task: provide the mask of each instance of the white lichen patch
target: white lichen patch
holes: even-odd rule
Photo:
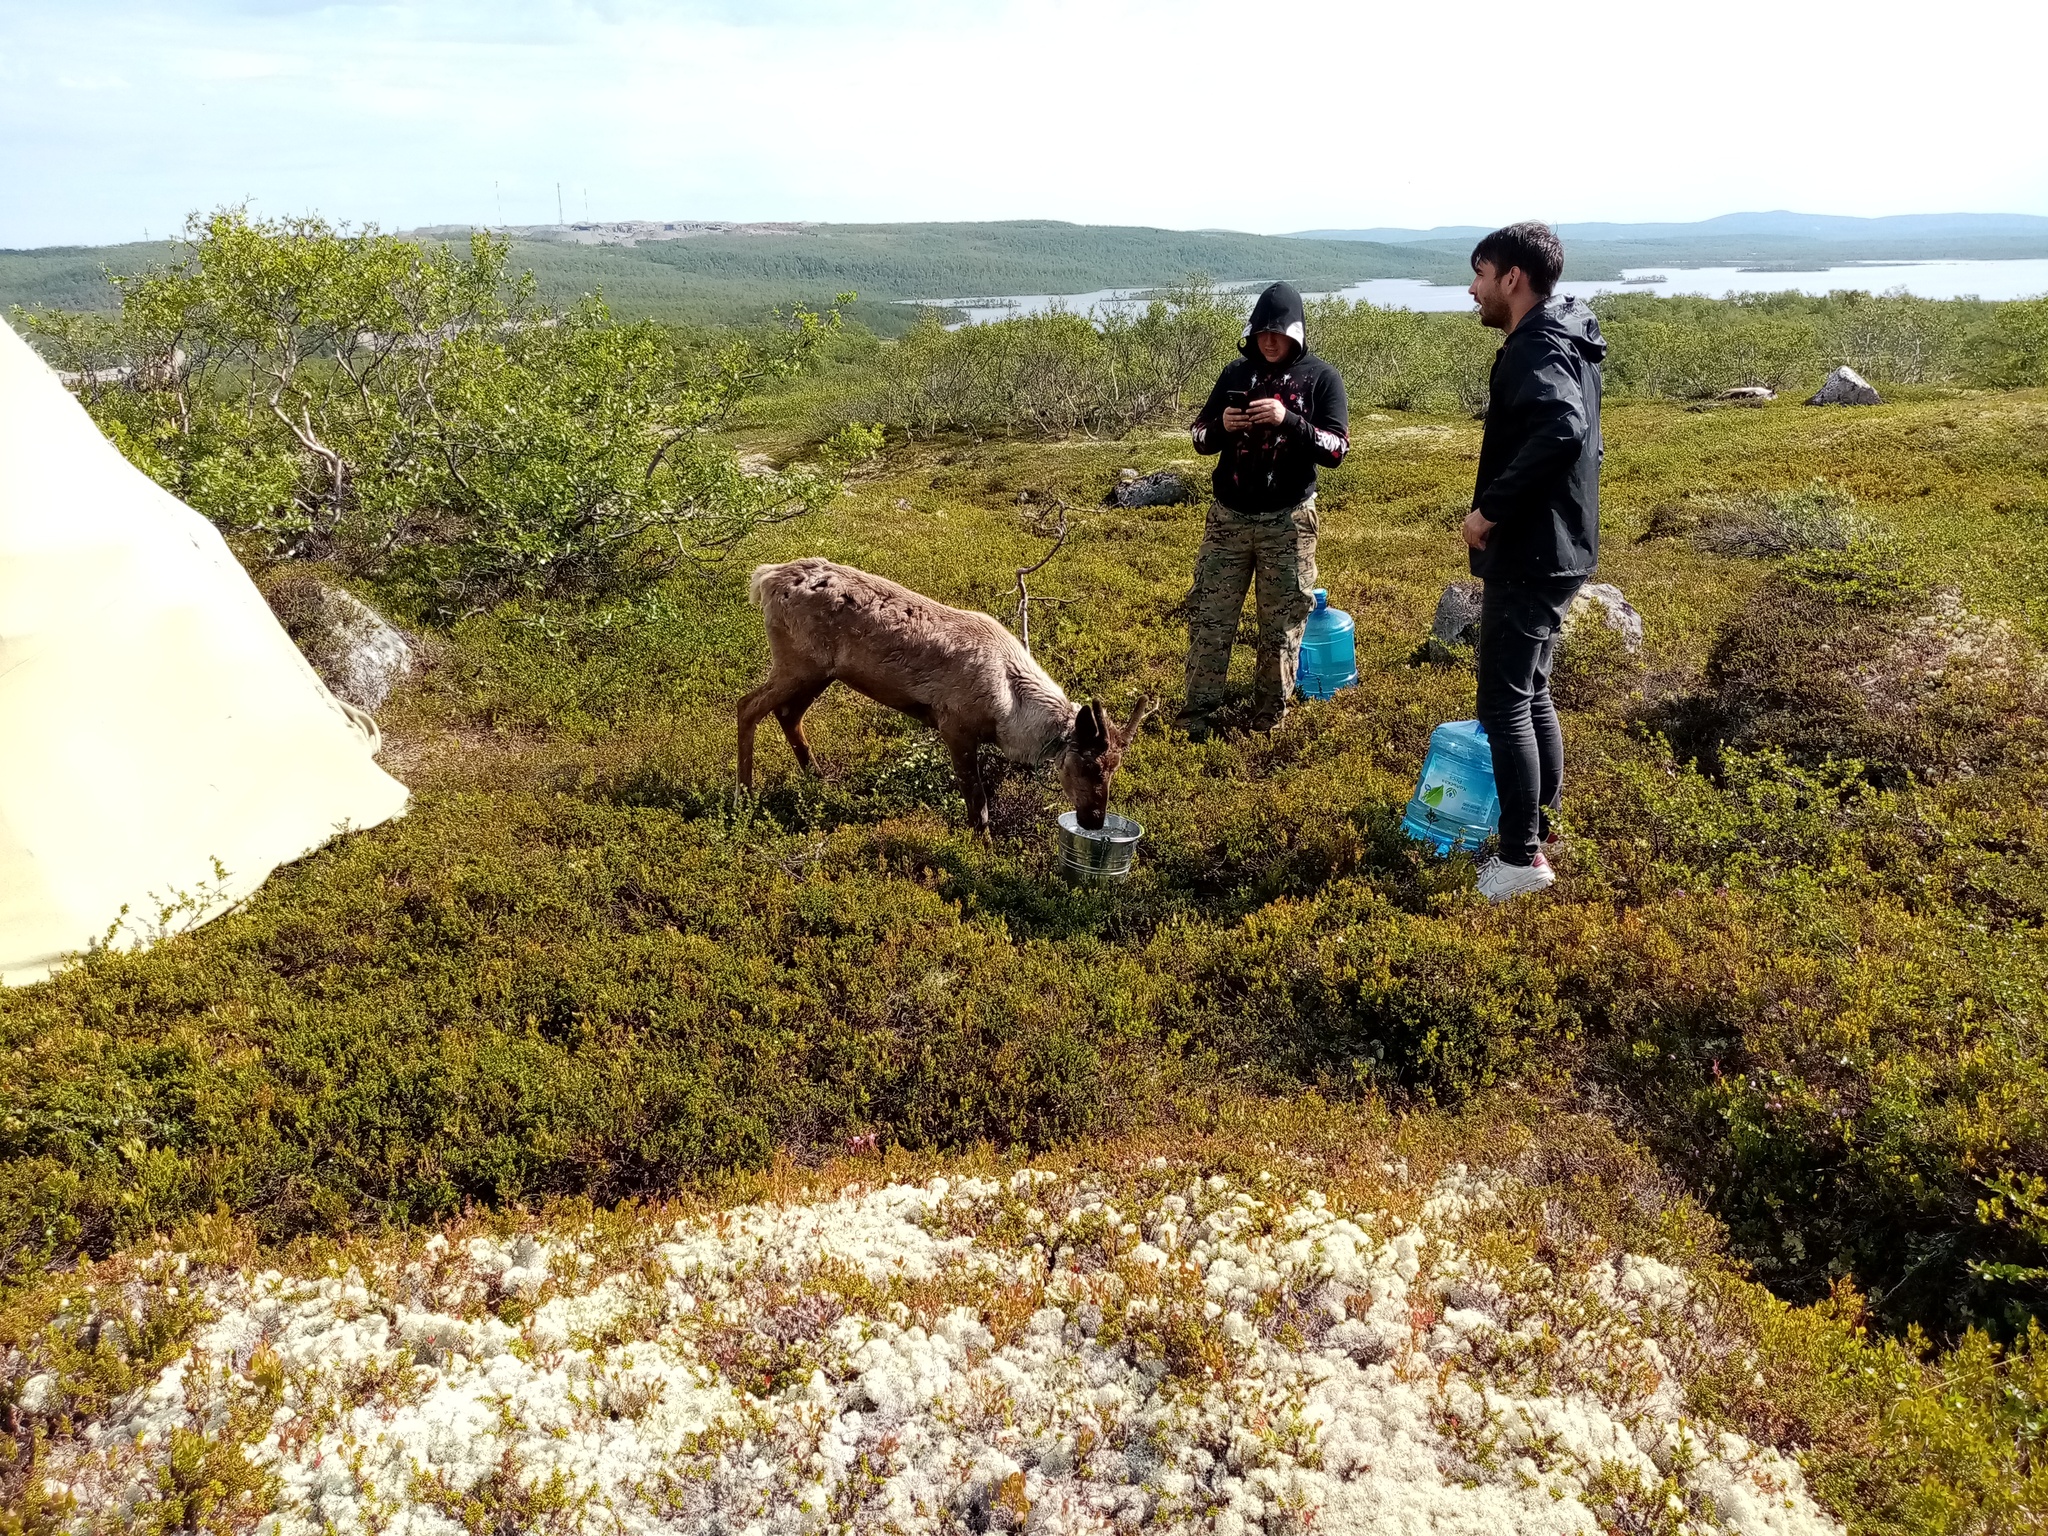
[[[1701,1314],[1686,1273],[1649,1257],[1607,1255],[1578,1269],[1480,1259],[1465,1229],[1499,1203],[1503,1179],[1459,1169],[1405,1204],[1421,1223],[1260,1178],[1247,1184],[1154,1162],[1122,1175],[1046,1173],[850,1189],[833,1198],[753,1206],[598,1240],[590,1228],[425,1242],[337,1274],[188,1271],[208,1314],[185,1355],[49,1451],[49,1492],[70,1498],[77,1529],[118,1528],[164,1488],[175,1441],[232,1446],[271,1479],[258,1529],[279,1536],[455,1536],[465,1530],[784,1533],[863,1531],[1494,1533],[1820,1533],[1840,1530],[1812,1503],[1796,1462],[1687,1415],[1677,1361],[1697,1345]],[[57,1389],[37,1376],[16,1395],[23,1408],[47,1405]]]

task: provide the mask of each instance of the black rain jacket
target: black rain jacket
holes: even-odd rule
[[[1529,581],[1589,575],[1597,563],[1599,479],[1603,449],[1600,424],[1601,362],[1608,348],[1593,313],[1575,298],[1551,299],[1531,310],[1504,341],[1494,361],[1473,505],[1495,526],[1484,550],[1471,551],[1472,573],[1490,580]]]
[[[1348,450],[1348,404],[1339,371],[1305,350],[1304,305],[1296,289],[1285,283],[1274,283],[1258,299],[1241,342],[1242,359],[1226,365],[1191,431],[1197,453],[1222,455],[1211,479],[1216,499],[1235,512],[1258,515],[1292,509],[1315,493],[1317,465],[1336,468]],[[1221,425],[1228,394],[1242,389],[1249,400],[1278,397],[1288,409],[1281,424],[1229,433]],[[1253,339],[1259,331],[1282,331],[1295,343],[1292,353],[1278,365],[1267,363]]]

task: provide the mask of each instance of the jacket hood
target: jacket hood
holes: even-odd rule
[[[1290,337],[1295,345],[1294,358],[1306,353],[1303,299],[1298,291],[1286,282],[1275,282],[1265,289],[1256,303],[1241,339],[1240,352],[1249,359],[1260,360],[1253,337],[1262,331],[1279,331]]]
[[[1599,363],[1609,348],[1593,311],[1576,297],[1551,297],[1526,317],[1522,327],[1533,331],[1539,328],[1560,332],[1589,361]]]

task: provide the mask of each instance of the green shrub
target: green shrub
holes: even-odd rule
[[[1669,764],[1634,764],[1572,802],[1572,876],[1589,905],[1541,923],[1517,923],[1604,1061],[1600,1070],[1659,1152],[1728,1224],[1736,1247],[1780,1294],[1813,1301],[1846,1274],[1872,1289],[1885,1324],[1947,1330],[1971,1321],[2009,1337],[2034,1307],[2047,1232],[1992,1190],[2048,1168],[2043,960],[2032,938],[2042,908],[2002,894],[2039,856],[2026,823],[1987,820],[1957,791],[1878,788],[1852,763],[1804,769],[1777,753],[1725,755],[1719,781]]]
[[[1170,928],[1154,945],[1154,963],[1173,976],[1179,989],[1162,1022],[1168,1030],[1205,1043],[1226,1061],[1256,1063],[1261,1072],[1328,1084],[1343,1092],[1374,1088],[1395,1097],[1452,1103],[1531,1068],[1542,1050],[1556,1048],[1561,1027],[1551,979],[1543,968],[1487,934],[1398,911],[1369,888],[1338,883],[1310,902],[1273,902],[1235,931],[1196,933]]]
[[[1604,610],[1591,605],[1567,624],[1555,657],[1551,683],[1552,695],[1559,706],[1567,710],[1592,711],[1613,708],[1639,696],[1647,668],[1638,649],[1632,649],[1623,633],[1604,620]]]
[[[1097,318],[1060,310],[946,330],[935,315],[927,316],[890,351],[874,392],[856,405],[858,412],[922,435],[944,430],[1057,437],[1080,432],[1115,435],[1152,421],[1189,415],[1205,398],[1218,368],[1236,342],[1244,311],[1238,299],[1193,278],[1133,313],[1119,309]]]
[[[1998,305],[1969,336],[1970,375],[1974,381],[1995,388],[2017,388],[2048,382],[2048,297]]]
[[[1077,432],[1120,434],[1149,422],[1189,420],[1206,399],[1218,371],[1236,354],[1249,295],[1218,292],[1197,279],[1136,312],[1115,311],[1097,318],[1059,311],[946,330],[931,316],[892,349],[878,392],[859,397],[851,409],[922,434],[945,430],[1057,437]],[[1306,324],[1311,348],[1341,369],[1353,408],[1470,412],[1484,406],[1490,362],[1499,341],[1471,316],[1388,309],[1331,298],[1311,303]]]
[[[1620,396],[1710,397],[1730,388],[1759,385],[1779,391],[1811,389],[1834,367],[1845,364],[1879,384],[1994,383],[1993,372],[2028,368],[2043,352],[2022,318],[2002,318],[2020,306],[1843,291],[1817,297],[1794,293],[1744,294],[1721,300],[1640,293],[1604,295],[1593,302],[1611,346],[1606,369],[1610,392]],[[1990,336],[2009,338],[2003,343],[1981,339]]]
[[[263,557],[332,559],[389,591],[415,613],[444,619],[521,595],[580,595],[636,588],[836,493],[832,462],[783,472],[745,472],[717,433],[755,390],[806,365],[837,318],[799,312],[766,340],[726,337],[707,355],[687,337],[651,323],[616,325],[599,298],[558,315],[533,302],[531,281],[509,276],[506,244],[479,234],[465,256],[369,231],[348,235],[315,218],[263,222],[229,209],[191,223],[185,262],[121,280],[123,313],[116,333],[59,315],[26,316],[31,329],[60,360],[86,365],[117,349],[132,367],[122,386],[85,388],[87,407],[141,467]],[[871,442],[832,444],[858,458]]]
[[[1911,577],[1891,554],[1866,547],[1811,552],[1784,565],[1720,631],[1705,674],[1712,691],[1712,742],[1693,744],[1701,749],[1777,747],[1809,767],[1833,758],[1858,760],[1882,783],[1904,776],[1951,777],[1982,772],[2008,762],[2039,761],[2044,745],[2039,719],[2048,694],[2041,659],[2025,637],[2004,623],[1969,613],[1952,591],[1931,591]]]
[[[1843,551],[1877,542],[1881,535],[1868,519],[1855,515],[1855,496],[1818,479],[1805,488],[1788,491],[1754,491],[1710,498],[1699,504],[1691,537],[1700,547],[1717,554],[1772,558],[1818,551]]]
[[[1308,329],[1313,349],[1340,368],[1352,408],[1470,413],[1485,406],[1490,369],[1500,338],[1480,325],[1475,315],[1432,313],[1382,308],[1361,301],[1353,305],[1334,299],[1315,302],[1309,308]]]

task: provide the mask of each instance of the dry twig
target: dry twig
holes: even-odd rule
[[[1028,653],[1031,648],[1029,621],[1031,603],[1055,603],[1063,600],[1031,596],[1026,579],[1045,567],[1063,546],[1069,531],[1069,506],[1062,498],[1053,497],[1051,510],[1057,511],[1058,521],[1052,546],[1039,561],[1016,571],[1015,591],[1017,596],[1015,625],[1020,639]]]

